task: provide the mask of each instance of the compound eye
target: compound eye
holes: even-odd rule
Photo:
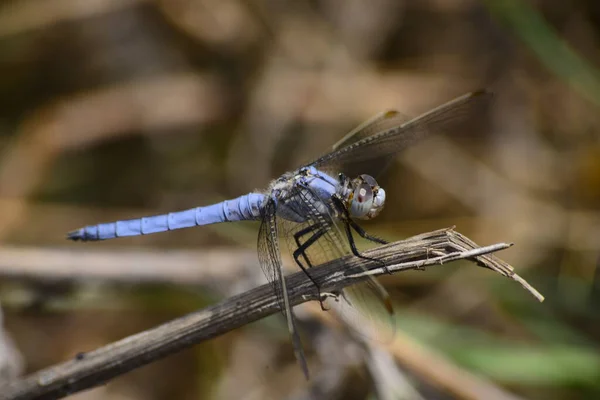
[[[357,186],[354,192],[350,208],[350,213],[352,217],[359,218],[363,218],[368,215],[373,205],[374,196],[373,195],[373,191],[371,186],[368,182],[363,182]]]
[[[385,190],[383,188],[379,188],[375,194],[374,193],[374,197],[373,208],[374,208],[378,209],[383,207],[385,202],[386,196]]]
[[[373,188],[378,186],[378,184],[376,180],[371,176],[366,174],[363,174],[359,176],[362,180],[368,184]]]
[[[369,219],[375,218],[382,210],[384,206],[386,195],[386,194],[383,188],[378,188],[378,189],[374,194],[374,199],[372,208],[366,218]]]

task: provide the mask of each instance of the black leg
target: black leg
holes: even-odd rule
[[[309,233],[312,233],[318,230],[318,228],[317,224],[314,224],[302,229],[294,234],[294,238],[297,245],[299,249],[302,245],[300,242],[300,238],[305,235]],[[304,258],[309,267],[312,267],[310,261],[305,253],[303,253]]]
[[[313,230],[317,225],[312,225],[294,234],[294,237],[298,247],[293,253],[293,257],[298,265],[316,287],[318,292],[318,296],[322,310],[328,310],[324,307],[321,295],[320,287],[308,272],[308,269],[313,267],[306,253],[307,249],[312,245],[326,233],[326,229]],[[314,231],[314,234],[305,242],[300,245],[300,238],[306,234]],[[307,266],[305,267],[300,260],[300,254],[304,257]]]
[[[295,236],[296,242],[298,244],[298,248],[294,251],[293,256],[297,263],[308,276],[306,269],[300,261],[298,256],[302,255],[307,263],[308,269],[313,267],[311,263],[306,254],[306,250],[320,238],[325,234],[325,229],[320,229],[315,231],[313,235],[305,242],[301,244],[299,242],[299,237],[303,235]]]
[[[355,256],[365,260],[373,261],[381,264],[387,273],[391,273],[390,272],[383,261],[378,259],[365,256],[360,253],[357,248],[351,230],[349,221],[345,220],[343,221],[345,228],[347,238],[351,248],[352,252]]]
[[[347,238],[353,254],[362,259],[373,261],[380,263],[387,273],[392,273],[387,268],[384,262],[378,259],[368,257],[361,255],[357,248],[352,234],[351,227],[362,237],[368,240],[381,244],[388,244],[389,242],[371,235],[367,234],[365,230],[352,220],[347,209],[343,204],[340,199],[334,196],[332,199],[335,206],[343,213],[345,218],[341,221],[344,223]]]
[[[303,236],[316,230],[317,227],[318,229],[318,225],[316,224],[314,224],[302,229],[294,234],[294,237],[298,246],[300,246],[299,239]]]
[[[383,239],[370,235],[361,227],[354,221],[350,219],[349,221],[348,221],[352,228],[362,237],[373,242],[381,244],[388,244],[389,242]]]

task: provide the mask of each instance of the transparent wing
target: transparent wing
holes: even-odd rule
[[[322,200],[308,187],[297,185],[289,192],[287,200],[293,203],[307,219],[302,223],[295,223],[284,220],[279,221],[282,227],[283,235],[287,241],[287,247],[294,258],[294,251],[311,240],[317,235],[317,239],[297,257],[305,267],[315,266],[351,254],[350,248],[343,224],[333,213],[333,204],[323,204]],[[388,335],[374,334],[365,330],[357,331],[362,335],[380,341],[388,341],[392,339],[395,332],[393,312],[389,295],[385,289],[376,278],[370,276],[367,280],[345,288],[337,301],[336,308],[342,315],[344,322],[353,321],[350,325],[361,326],[367,324],[373,326],[383,326]]]
[[[284,274],[279,245],[277,220],[276,215],[276,205],[273,198],[269,198],[263,210],[261,225],[259,231],[257,247],[259,262],[264,273],[277,296],[280,309],[286,319],[286,321],[294,350],[295,356],[301,367],[306,378],[309,378],[308,369],[301,341],[296,328],[295,319],[290,303]]]
[[[361,124],[347,134],[332,146],[334,151],[350,145],[351,144],[372,135],[382,131],[394,128],[408,122],[411,118],[395,110],[387,110],[376,115]]]
[[[370,163],[373,159],[393,157],[402,150],[432,134],[440,132],[454,132],[467,128],[466,124],[472,117],[485,110],[493,97],[492,93],[483,90],[466,94],[442,105],[405,123],[393,115],[388,118],[383,117],[372,126],[378,130],[372,128],[363,133],[361,129],[357,128],[359,134],[348,135],[338,144],[335,150],[308,164],[326,172],[343,172],[350,176],[356,174],[354,165],[359,164],[362,168],[357,172],[369,174],[376,177],[386,165],[378,162]],[[369,137],[365,134],[369,132],[373,132]]]
[[[384,131],[398,127],[410,120],[411,118],[395,110],[388,110],[378,114],[361,124],[346,135],[333,146],[334,151],[348,146],[363,139],[378,133]],[[335,171],[333,170],[327,171],[334,173],[344,172],[347,176],[352,177],[358,176],[366,171],[376,172],[385,170],[393,161],[395,154],[384,156],[374,159],[367,160],[363,162],[351,162],[341,163],[334,165],[339,169]],[[378,173],[371,176],[377,177]]]

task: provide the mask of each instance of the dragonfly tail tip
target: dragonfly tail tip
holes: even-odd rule
[[[74,241],[84,241],[85,239],[83,234],[82,236],[82,230],[80,229],[76,230],[74,230],[67,233],[66,235],[66,239]]]

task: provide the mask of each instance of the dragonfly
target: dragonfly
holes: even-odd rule
[[[324,310],[320,285],[311,276],[310,269],[321,262],[350,254],[370,261],[357,249],[354,234],[376,244],[385,244],[389,242],[364,231],[357,221],[374,219],[382,210],[386,201],[386,192],[375,180],[389,165],[400,151],[434,133],[467,130],[470,119],[485,109],[493,95],[488,90],[478,90],[456,98],[413,119],[393,110],[382,112],[354,129],[333,146],[333,150],[309,163],[272,181],[265,191],[250,193],[211,205],[158,215],[86,226],[68,233],[67,238],[76,241],[96,241],[131,236],[143,235],[217,223],[253,220],[260,222],[257,244],[259,264],[277,296],[277,304],[285,318],[295,356],[306,378],[309,379],[307,363],[296,325],[284,272],[281,249],[284,244],[299,268],[305,273],[317,289],[319,302]],[[351,286],[340,291],[350,306],[358,308],[353,299],[367,298],[376,300],[390,316],[394,313],[389,294],[377,279],[368,274],[365,284]]]

